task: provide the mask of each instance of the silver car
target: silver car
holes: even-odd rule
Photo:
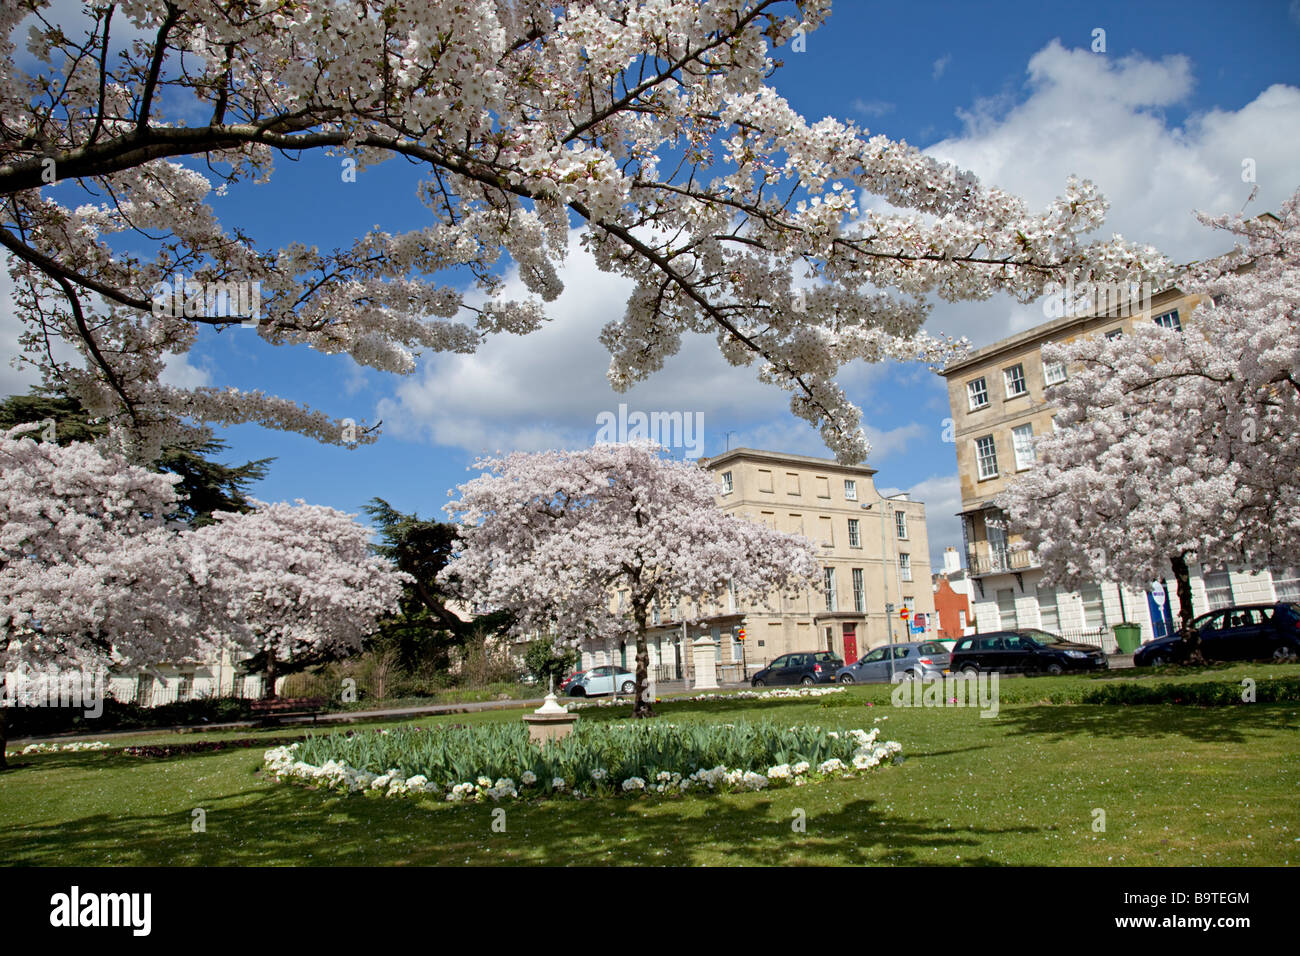
[[[920,641],[886,645],[873,649],[857,661],[840,669],[834,679],[843,684],[875,682],[888,682],[892,678],[899,679],[929,678],[942,675],[949,666],[950,654],[944,645],[936,641]]]
[[[616,687],[621,694],[632,694],[635,686],[635,675],[621,668],[610,665],[602,665],[590,669],[584,672],[571,683],[567,689],[568,696],[575,697],[604,695],[614,693]]]

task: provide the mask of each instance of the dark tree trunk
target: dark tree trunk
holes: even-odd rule
[[[8,767],[5,756],[5,752],[7,745],[7,709],[4,707],[0,707],[0,771],[8,769]]]
[[[1176,581],[1176,587],[1179,604],[1179,627],[1181,639],[1187,646],[1188,660],[1200,661],[1199,636],[1192,626],[1193,616],[1192,596],[1189,570],[1185,554],[1181,553],[1171,558],[1171,564]]]
[[[649,656],[646,635],[646,607],[642,604],[636,603],[632,609],[636,626],[636,658],[633,718],[654,717],[653,702],[647,698]]]
[[[266,666],[264,672],[263,700],[276,699],[275,681],[276,677],[276,650],[273,645],[268,647]]]

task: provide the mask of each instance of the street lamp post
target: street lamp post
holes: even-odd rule
[[[886,601],[888,605],[888,569],[887,560],[888,556],[887,535],[889,520],[893,513],[894,507],[892,502],[884,501],[881,514],[882,526],[882,569],[884,577]],[[888,650],[889,660],[890,683],[894,683],[895,674],[893,650],[891,646]],[[889,643],[893,645],[892,616],[887,611],[886,615],[888,623]],[[901,605],[901,585],[900,583],[899,601]]]

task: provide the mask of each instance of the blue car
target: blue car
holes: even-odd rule
[[[1236,606],[1213,611],[1196,618],[1192,625],[1199,635],[1202,656],[1208,661],[1254,660],[1267,659],[1288,660],[1300,656],[1300,604],[1280,602],[1275,604]],[[1134,652],[1134,666],[1153,666],[1184,663],[1188,654],[1188,646],[1177,635],[1146,642]]]

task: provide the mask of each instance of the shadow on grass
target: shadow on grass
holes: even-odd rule
[[[563,801],[452,806],[429,798],[387,799],[313,791],[287,784],[251,787],[205,802],[207,833],[191,833],[191,808],[180,806],[160,816],[95,814],[54,823],[32,823],[0,828],[0,845],[8,862],[23,865],[83,864],[88,865],[385,865],[541,864],[558,865],[658,864],[835,865],[950,863],[959,855],[963,864],[999,865],[981,849],[1008,833],[1036,833],[1039,827],[953,829],[940,820],[905,818],[886,812],[871,798],[838,802],[834,791],[851,783],[834,781],[799,789],[756,795]],[[506,832],[493,832],[493,810],[505,809]],[[806,832],[793,831],[796,810],[806,809]]]
[[[1181,737],[1201,742],[1245,743],[1261,732],[1300,730],[1296,704],[1248,704],[1212,707],[1166,704],[1144,705],[1082,705],[1020,706],[1003,708],[995,722],[1013,724],[1017,733],[1042,736],[1057,741],[1083,736],[1116,739],[1134,737]]]

